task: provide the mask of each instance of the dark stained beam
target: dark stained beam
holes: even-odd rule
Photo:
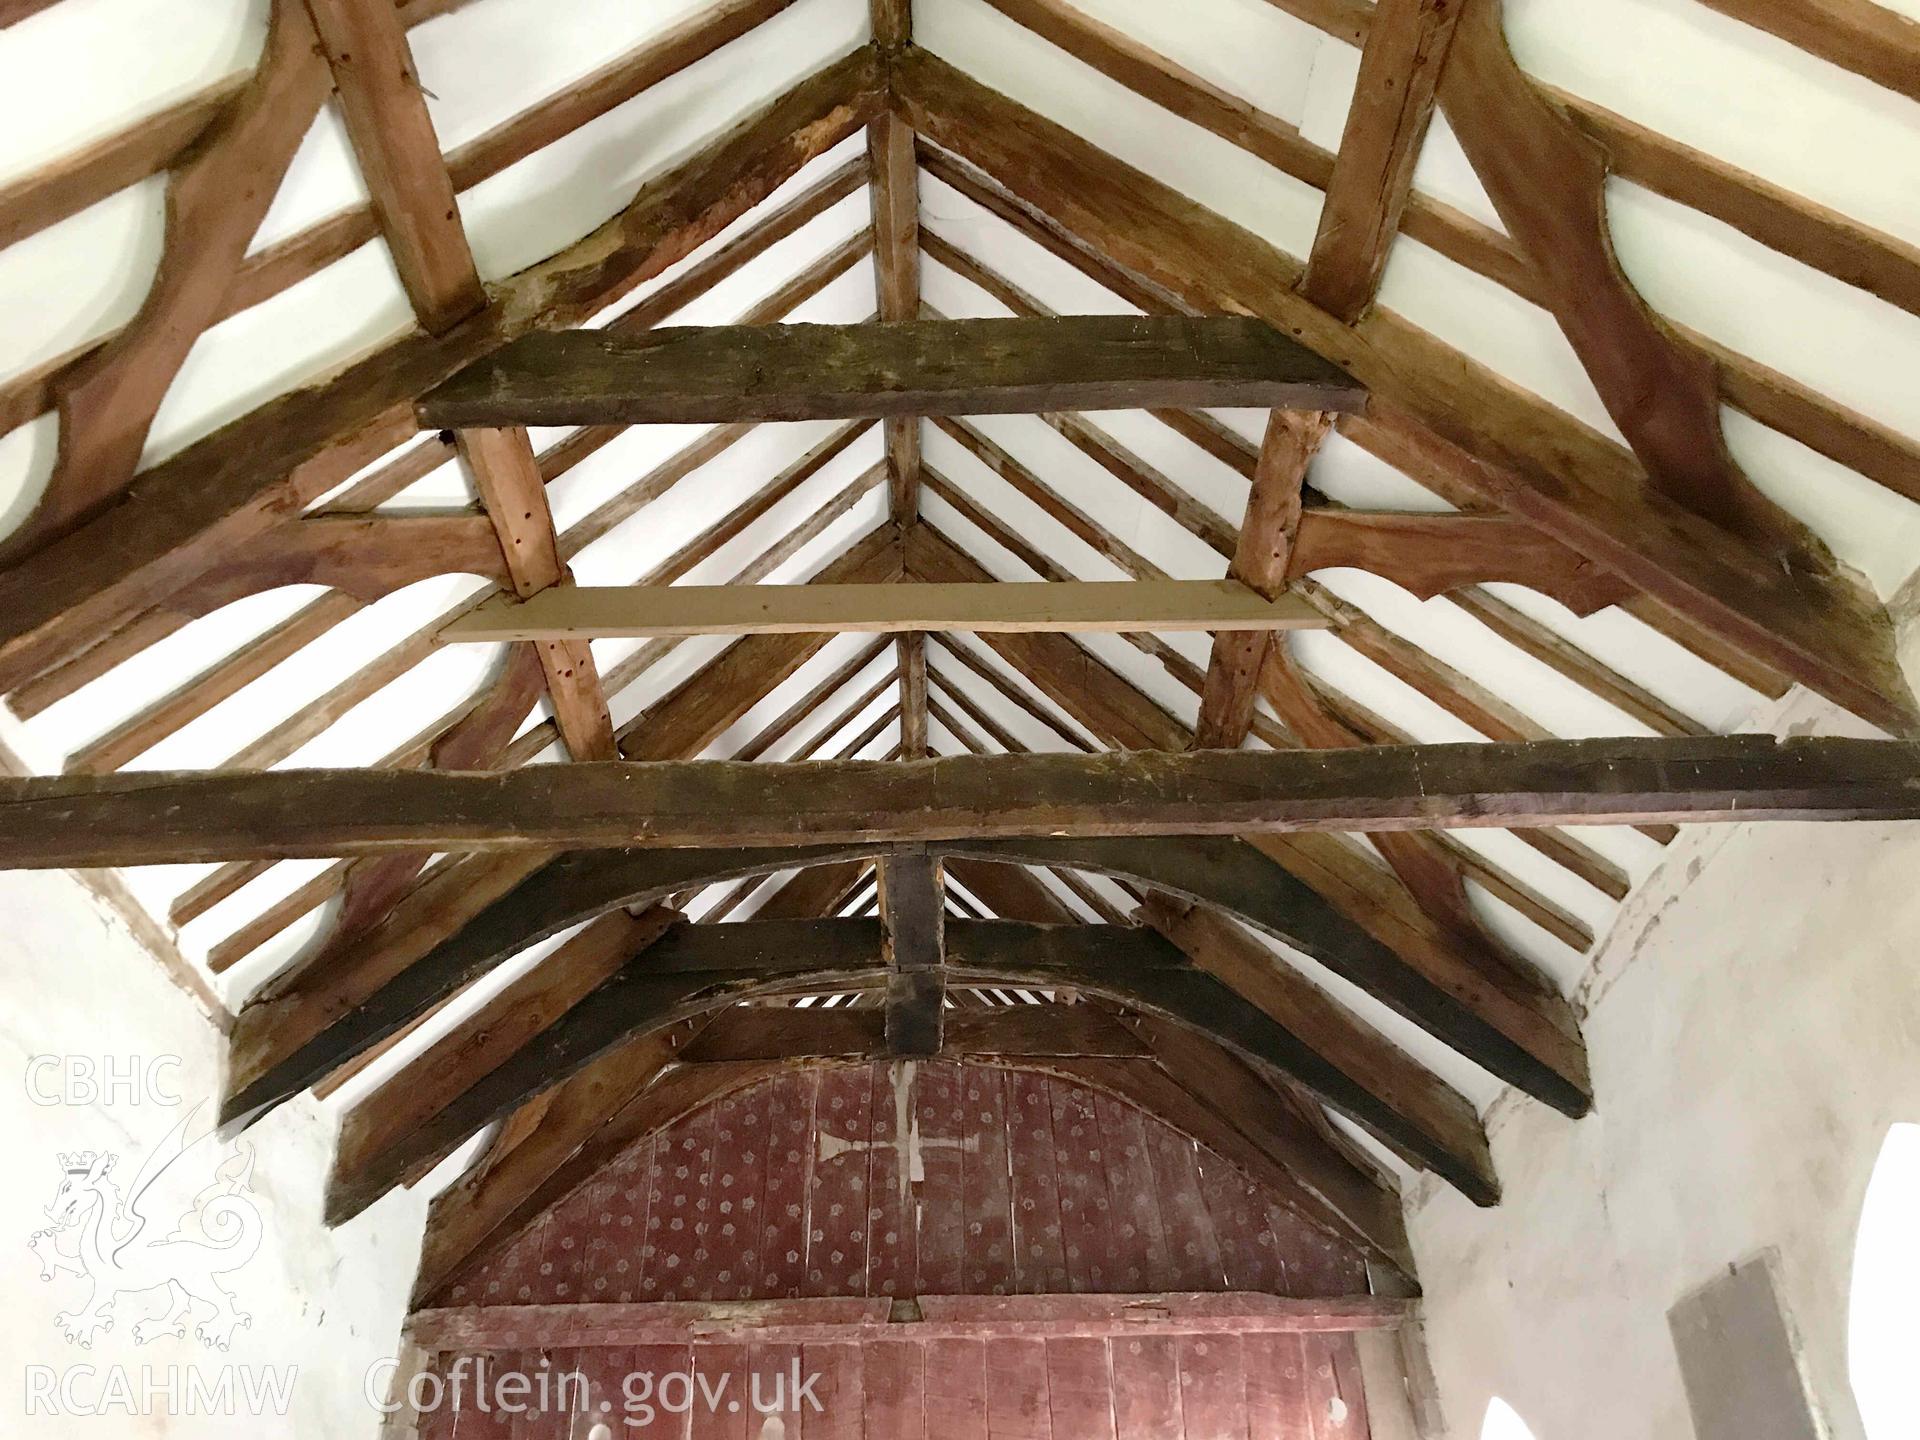
[[[519,338],[429,390],[415,406],[421,426],[685,423],[1036,412],[1155,406],[1250,406],[1359,412],[1365,391],[1339,369],[1263,322],[1236,317],[1080,316],[829,326],[665,327],[636,335],[587,330],[534,332]]]
[[[816,1298],[715,1302],[694,1301],[466,1306],[417,1312],[408,1323],[414,1343],[442,1352],[467,1354],[518,1350],[524,1346],[553,1350],[587,1345],[685,1348],[689,1342],[784,1347],[901,1343],[906,1345],[1032,1343],[1035,1338],[1099,1343],[1131,1336],[1150,1336],[1163,1343],[1177,1336],[1338,1334],[1400,1328],[1416,1313],[1408,1301],[1368,1295],[1302,1298],[1241,1292],[1220,1294],[921,1296],[914,1311],[893,1312],[889,1298]]]
[[[846,847],[814,847],[799,851],[601,851],[564,855],[543,866],[471,918],[363,1001],[259,1074],[233,1065],[220,1119],[223,1124],[252,1121],[378,1043],[503,960],[575,924],[595,918],[619,905],[642,906],[700,885],[846,858]]]
[[[737,1006],[720,1013],[681,1055],[682,1063],[733,1064],[754,1061],[890,1058],[883,1010],[781,1006]],[[1090,1005],[1042,1004],[955,1009],[947,1011],[941,1055],[951,1058],[1137,1058],[1150,1054],[1149,1046],[1104,1010]]]
[[[1228,838],[1026,839],[951,843],[953,853],[1008,862],[1061,865],[1126,879],[1181,900],[1217,909],[1308,956],[1508,1083],[1571,1116],[1584,1115],[1592,1103],[1586,1057],[1571,1010],[1559,997],[1535,992],[1501,977],[1462,965],[1440,972],[1426,955],[1401,956],[1280,865],[1249,846]]]
[[[1034,928],[1002,922],[978,922],[956,927],[949,957],[956,985],[974,980],[1083,991],[1200,1031],[1260,1070],[1294,1079],[1361,1124],[1375,1130],[1480,1205],[1496,1204],[1499,1191],[1483,1135],[1469,1108],[1463,1122],[1433,1134],[1320,1055],[1299,1036],[1216,977],[1192,965],[1177,948],[1148,929],[1123,930],[1128,953],[1115,955],[1105,926]]]
[[[669,1029],[748,994],[768,994],[783,989],[845,989],[876,980],[882,963],[880,927],[864,921],[810,922],[799,928],[781,924],[773,936],[755,935],[755,925],[677,926],[420,1126],[381,1149],[365,1154],[344,1137],[340,1154],[354,1157],[348,1169],[336,1167],[329,1186],[325,1214],[330,1226],[350,1220],[416,1168],[449,1154],[470,1136],[637,1037]],[[730,961],[728,969],[709,968],[718,958]]]
[[[922,846],[908,846],[878,859],[878,893],[885,936],[885,955],[888,968],[885,1031],[890,1053],[901,1056],[932,1056],[941,1051],[946,991],[943,948],[945,899],[941,863]]]
[[[1390,313],[1376,308],[1348,327],[1299,294],[1300,264],[1255,235],[926,52],[913,50],[892,68],[895,103],[921,136],[982,170],[1003,189],[1002,198],[1048,230],[1055,243],[1109,260],[1180,309],[1260,314],[1343,366],[1371,391],[1370,415],[1389,413],[1443,436],[1479,461],[1461,476],[1476,496],[1525,520],[1634,584],[1686,621],[1892,730],[1916,727],[1914,700],[1895,660],[1891,622],[1875,602],[1842,576],[1782,569],[1776,557],[1744,544],[1648,485],[1645,471],[1625,449]]]
[[[564,848],[849,845],[1028,836],[1210,835],[1690,821],[1890,821],[1920,818],[1920,743],[1748,735],[1673,739],[1617,738],[1519,743],[1374,746],[1335,751],[960,755],[904,764],[876,761],[608,763],[533,767],[502,774],[349,770],[242,774],[178,772],[0,778],[0,868],[61,868],[369,854],[414,849],[521,851]]]
[[[256,535],[348,478],[415,432],[410,403],[423,389],[529,327],[578,324],[692,252],[776,190],[806,163],[865,125],[881,109],[881,77],[872,53],[862,49],[807,79],[640,191],[625,210],[562,255],[497,285],[493,303],[440,338],[409,334],[323,384],[281,396],[144,473],[139,487],[73,533],[0,573],[0,689],[7,689],[69,657],[129,616],[166,597],[245,537]]]
[[[369,1143],[376,1122],[362,1113],[348,1125],[328,1195],[327,1218],[334,1225],[354,1216],[409,1175],[422,1173],[473,1134],[640,1036],[657,1033],[748,998],[866,988],[886,983],[881,924],[862,920],[827,920],[770,925],[675,926],[425,1121],[402,1133]],[[1260,1069],[1297,1078],[1404,1147],[1480,1203],[1492,1203],[1498,1190],[1481,1155],[1456,1153],[1335,1070],[1295,1037],[1151,931],[1093,926],[1035,927],[999,922],[955,922],[955,973],[980,982],[1057,987],[1100,996],[1198,1030]]]

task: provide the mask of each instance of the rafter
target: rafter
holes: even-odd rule
[[[1701,210],[1817,270],[1920,314],[1920,249],[1561,90],[1542,87],[1609,155],[1615,171],[1684,205]],[[1297,135],[1292,127],[1261,113],[1059,0],[993,0],[998,8],[1114,80],[1318,189],[1329,187],[1335,157]],[[1682,326],[1674,329],[1719,363],[1729,402],[1783,433],[1911,498],[1920,498],[1920,446],[1886,427]],[[1401,217],[1405,234],[1536,304],[1545,304],[1539,279],[1510,239],[1462,212],[1415,191]],[[1372,5],[1346,6],[1363,44],[1372,23]],[[1346,25],[1322,16],[1311,21],[1346,39]]]
[[[0,554],[17,558],[66,534],[113,502],[131,481],[161,402],[195,341],[214,319],[249,243],[328,91],[327,69],[315,52],[313,31],[302,0],[275,0],[265,51],[253,77],[220,113],[168,181],[166,230],[160,267],[137,315],[116,338],[64,373],[51,398],[60,414],[60,441],[54,469],[35,509],[0,547]]]
[[[0,690],[49,667],[173,590],[207,564],[209,558],[328,490],[416,431],[409,405],[417,392],[530,326],[580,323],[687,254],[761,201],[809,160],[866,124],[879,109],[878,75],[871,56],[863,50],[809,78],[666,175],[648,183],[621,214],[561,255],[501,284],[491,305],[441,338],[412,336],[388,346],[325,384],[279,398],[147,472],[139,489],[64,540],[48,545],[0,576]]]
[[[1711,8],[1774,35],[1913,100],[1920,100],[1920,23],[1890,7],[1864,0],[1701,0]]]
[[[983,87],[930,55],[914,53],[895,66],[896,95],[916,130],[1011,186],[1019,204],[1056,231],[1065,245],[1085,245],[1197,307],[1251,311],[1284,324],[1368,385],[1376,406],[1404,410],[1482,462],[1470,479],[1492,500],[1598,562],[1689,619],[1874,720],[1903,730],[1912,723],[1913,702],[1891,662],[1891,631],[1885,616],[1846,584],[1815,575],[1783,573],[1777,565],[1645,486],[1638,466],[1614,445],[1394,316],[1377,311],[1347,328],[1294,292],[1300,267],[1273,247],[1024,107]]]
[[[468,190],[645,90],[704,58],[795,0],[722,0],[447,154],[456,189]],[[153,146],[170,133],[181,136],[171,160],[191,143],[181,131],[197,117],[212,113],[247,77],[224,82],[182,107],[181,115],[156,117],[152,136],[145,121],[75,157],[74,175],[57,165],[43,178],[63,212],[48,217],[40,185],[0,191],[0,231],[12,220],[10,201],[33,207],[22,219],[37,229],[105,197],[111,189],[139,178],[129,167],[165,168]],[[381,233],[371,204],[349,208],[245,257],[215,319],[226,319],[267,300],[342,259]],[[0,432],[23,423],[47,408],[49,394],[105,340],[0,384]],[[467,0],[405,0],[400,11],[408,27],[456,9]]]

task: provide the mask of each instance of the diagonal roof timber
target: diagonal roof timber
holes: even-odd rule
[[[1498,1187],[1482,1128],[1470,1105],[1456,1095],[1444,1116],[1431,1111],[1417,1118],[1380,1099],[1366,1078],[1348,1074],[1319,1053],[1312,1044],[1210,973],[1172,960],[1181,954],[1170,944],[1162,964],[1109,964],[1101,926],[1051,927],[1033,933],[1003,921],[955,925],[955,933],[990,936],[990,958],[979,961],[956,943],[952,969],[954,984],[981,982],[1083,990],[1203,1034],[1260,1070],[1295,1079],[1332,1107],[1372,1129],[1481,1206],[1497,1203]],[[1065,937],[1073,939],[1071,947],[1048,943]]]
[[[617,905],[640,906],[663,900],[692,886],[868,854],[868,847],[820,846],[799,850],[725,851],[583,852],[554,860],[484,909],[362,1003],[255,1079],[236,1069],[221,1114],[222,1123],[253,1120],[392,1033],[502,960],[563,930],[592,919]]]
[[[229,1071],[237,1084],[258,1076],[361,1002],[544,862],[543,855],[468,858],[443,865],[407,895],[377,927],[333,958],[323,970],[306,975],[304,965],[278,976],[250,1000],[235,1023]],[[820,647],[820,637],[756,637],[730,647],[634,721],[629,739],[634,759],[680,759],[697,754],[799,668]],[[822,574],[843,579],[867,572],[881,579],[898,574],[899,548],[887,525],[856,544]],[[510,767],[526,758],[517,742],[504,761]]]
[[[415,433],[412,400],[455,370],[530,328],[580,323],[686,255],[752,208],[802,167],[871,121],[882,103],[879,71],[864,48],[809,78],[668,173],[644,185],[626,210],[567,251],[496,286],[488,307],[440,337],[409,335],[331,380],[273,400],[142,475],[133,490],[99,517],[0,574],[0,688],[9,688],[70,654],[118,622],[182,586],[217,553],[323,494]]]
[[[1777,251],[1920,314],[1920,249],[1776,186],[1571,94],[1543,86],[1556,105],[1608,153],[1611,170],[1692,209],[1711,215]],[[1282,121],[1261,113],[1060,0],[990,0],[996,8],[1120,84],[1317,189],[1328,190],[1327,211],[1335,209],[1335,158]],[[1767,424],[1910,498],[1920,498],[1920,445],[1893,430],[1681,325],[1669,326],[1714,357],[1728,401]],[[1510,238],[1430,196],[1414,191],[1400,217],[1405,235],[1543,307],[1548,303],[1539,277]],[[1373,5],[1361,5],[1358,20],[1370,35]]]
[[[466,1137],[630,1039],[746,998],[821,989],[860,989],[883,983],[882,926],[867,920],[681,927],[669,932],[424,1124],[371,1151],[354,1140],[359,1127],[351,1121],[327,1204],[330,1223],[350,1218],[405,1176],[452,1152]],[[1482,1131],[1465,1104],[1444,1132],[1431,1132],[1384,1103],[1211,976],[1192,968],[1178,951],[1149,931],[960,921],[952,923],[954,978],[961,981],[1071,988],[1134,1006],[1211,1037],[1255,1067],[1294,1076],[1364,1123],[1380,1128],[1476,1200],[1488,1204],[1498,1196]]]
[[[445,160],[458,191],[469,190],[634,96],[687,68],[792,4],[795,0],[723,0],[446,154]],[[0,243],[42,228],[179,159],[224,107],[243,75],[83,151],[0,192]],[[251,252],[241,261],[214,317],[217,322],[262,303],[340,260],[381,233],[372,205],[365,204],[336,213],[289,237]],[[23,424],[49,407],[51,394],[111,336],[0,384],[0,431]],[[468,0],[407,0],[400,12],[408,27],[460,7]]]
[[[1089,248],[1195,308],[1262,315],[1340,365],[1371,390],[1374,405],[1404,412],[1483,462],[1464,476],[1490,501],[1527,520],[1630,581],[1678,613],[1881,725],[1904,731],[1915,724],[1914,703],[1893,659],[1891,622],[1850,584],[1834,576],[1789,572],[1648,488],[1637,464],[1614,444],[1390,313],[1377,311],[1346,327],[1297,293],[1300,265],[1272,246],[931,55],[911,50],[893,65],[894,101],[918,133],[982,170],[1068,243]]]
[[[1292,874],[1251,847],[1227,839],[1012,840],[956,842],[944,849],[978,858],[1030,864],[1059,864],[1127,880],[1226,912],[1323,964],[1502,1079],[1570,1116],[1584,1115],[1592,1102],[1585,1055],[1572,1011],[1559,997],[1476,972],[1452,977],[1431,976],[1370,935]]]

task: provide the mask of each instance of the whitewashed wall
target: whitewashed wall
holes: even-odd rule
[[[373,1436],[380,1418],[363,1397],[363,1378],[374,1361],[392,1353],[417,1261],[423,1202],[410,1194],[391,1197],[351,1227],[329,1233],[318,1218],[334,1120],[304,1101],[275,1114],[243,1137],[255,1149],[251,1197],[262,1215],[262,1242],[254,1259],[229,1277],[236,1304],[253,1317],[224,1354],[185,1336],[135,1344],[130,1330],[150,1305],[123,1300],[113,1329],[82,1351],[56,1330],[55,1315],[85,1300],[85,1283],[64,1272],[47,1283],[28,1245],[62,1176],[55,1159],[61,1151],[113,1150],[123,1187],[135,1178],[142,1160],[198,1100],[211,1102],[218,1074],[217,1036],[191,1003],[79,885],[62,873],[0,873],[0,974],[6,975],[6,1004],[0,1007],[0,1123],[7,1177],[0,1193],[0,1433],[25,1440],[111,1434],[144,1437]],[[149,1371],[164,1385],[168,1370],[193,1367],[211,1384],[225,1367],[296,1366],[287,1418],[168,1414],[164,1398],[148,1403],[138,1388]],[[47,1054],[105,1059],[179,1057],[180,1065],[155,1072],[157,1096],[116,1092],[111,1103],[36,1104],[28,1090],[31,1057]],[[134,1382],[137,1414],[110,1408],[104,1418],[27,1412],[29,1368],[93,1366],[94,1376],[74,1379],[75,1394],[89,1403],[102,1396],[113,1366]],[[33,1075],[40,1095],[60,1094],[60,1069],[43,1066]],[[155,1215],[147,1238],[168,1235],[180,1211]],[[185,1187],[189,1197],[212,1176],[205,1158]]]
[[[1541,1440],[1605,1435],[1611,1440],[1683,1440],[1694,1433],[1665,1317],[1669,1306],[1725,1266],[1767,1249],[1778,1251],[1780,1294],[1804,1345],[1804,1369],[1835,1440],[1863,1440],[1846,1368],[1854,1237],[1867,1183],[1889,1127],[1920,1115],[1920,826],[1754,826],[1703,829],[1678,841],[1665,868],[1633,897],[1586,983],[1596,1113],[1577,1123],[1508,1096],[1496,1104],[1489,1127],[1506,1197],[1497,1210],[1479,1211],[1437,1188],[1414,1196],[1408,1218],[1429,1306],[1428,1337],[1450,1431],[1459,1440],[1477,1438],[1491,1398],[1507,1400]],[[1920,1324],[1907,1307],[1907,1355],[1920,1351]],[[1803,730],[1813,707],[1801,703],[1781,724]]]

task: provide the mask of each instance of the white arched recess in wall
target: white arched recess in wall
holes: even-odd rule
[[[1920,1395],[1913,1360],[1920,1351],[1920,1314],[1913,1301],[1920,1292],[1920,1124],[1897,1124],[1889,1132],[1868,1185],[1855,1244],[1848,1322],[1848,1365],[1851,1384],[1869,1440],[1894,1440],[1912,1434],[1913,1417]]]
[[[1506,1401],[1496,1397],[1490,1402],[1483,1424],[1480,1440],[1535,1440],[1533,1433]]]

